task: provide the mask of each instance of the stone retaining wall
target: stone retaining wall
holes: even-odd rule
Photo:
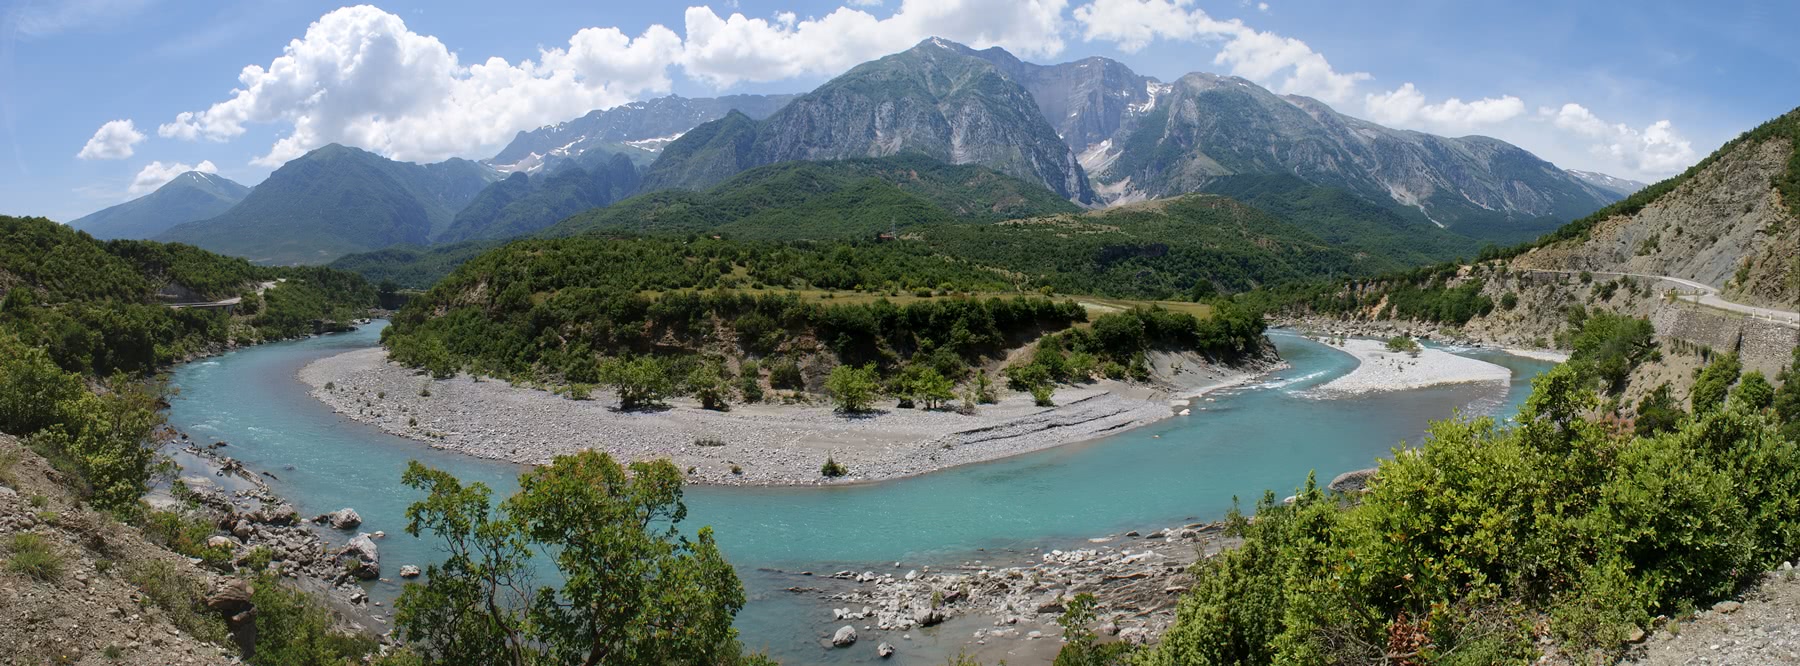
[[[1679,339],[1707,347],[1718,352],[1738,352],[1746,370],[1759,370],[1771,378],[1791,362],[1793,351],[1800,342],[1800,329],[1736,313],[1719,310],[1685,302],[1676,302],[1657,309],[1650,319],[1660,337]]]

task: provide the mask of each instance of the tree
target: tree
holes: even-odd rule
[[[721,363],[714,361],[707,361],[699,364],[689,373],[687,380],[688,386],[694,397],[700,401],[704,409],[723,411],[729,409],[728,402],[731,390],[722,371]]]
[[[1635,431],[1638,436],[1649,436],[1674,430],[1688,417],[1671,395],[1671,386],[1665,383],[1660,385],[1640,401],[1636,409]]]
[[[840,365],[833,369],[826,382],[826,391],[837,405],[840,412],[853,414],[867,411],[879,392],[879,381],[874,365],[870,364],[860,368],[848,365]]]
[[[1704,368],[1696,380],[1690,396],[1693,411],[1696,416],[1720,409],[1724,406],[1730,388],[1737,380],[1741,371],[1741,365],[1736,353],[1728,353],[1720,356]]]
[[[1800,348],[1796,348],[1793,353],[1793,360],[1788,368],[1784,368],[1778,376],[1781,386],[1773,399],[1773,407],[1784,434],[1789,440],[1800,441]]]
[[[680,472],[667,459],[621,466],[604,453],[589,451],[563,457],[521,476],[519,492],[495,508],[485,484],[464,484],[448,473],[411,462],[402,481],[429,494],[407,509],[409,535],[429,534],[441,540],[450,557],[428,567],[423,583],[409,583],[397,602],[396,628],[427,664],[499,664],[521,666],[544,664],[729,664],[741,659],[732,619],[745,602],[741,584],[717,547],[710,528],[701,528],[691,541],[677,527],[686,517]],[[530,558],[534,555],[555,566],[562,587],[532,586]]]
[[[1054,660],[1054,666],[1110,666],[1126,664],[1133,651],[1133,644],[1123,641],[1100,643],[1095,633],[1089,626],[1095,619],[1096,598],[1091,594],[1083,591],[1067,603],[1065,610],[1058,622],[1064,629],[1064,644]]]
[[[913,364],[907,366],[892,382],[892,393],[900,399],[900,408],[910,408],[916,403],[922,403],[925,409],[936,409],[955,398],[953,381],[943,375],[936,369],[927,365]]]
[[[671,393],[673,386],[662,361],[652,356],[637,356],[635,357],[610,359],[601,366],[600,373],[602,382],[614,390],[620,400],[621,409],[630,410],[661,405],[663,400]]]
[[[1753,410],[1760,410],[1769,408],[1774,404],[1775,390],[1762,373],[1757,371],[1753,371],[1743,375],[1737,386],[1731,394],[1730,401],[1732,406]]]

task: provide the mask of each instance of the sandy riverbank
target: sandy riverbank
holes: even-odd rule
[[[1354,356],[1360,363],[1354,371],[1315,389],[1324,395],[1352,395],[1383,391],[1409,390],[1438,385],[1481,382],[1505,382],[1511,378],[1511,372],[1505,367],[1475,359],[1459,356],[1438,349],[1425,349],[1415,354],[1404,352],[1389,352],[1382,341],[1352,338],[1331,346]]]
[[[1184,399],[1248,381],[1274,362],[1243,370],[1206,365],[1194,358],[1163,355],[1157,364],[1161,379],[1154,387],[1107,382],[1058,389],[1055,408],[1036,408],[1029,395],[1007,392],[998,404],[981,406],[975,415],[886,407],[868,416],[844,417],[825,405],[733,405],[731,412],[713,412],[680,398],[661,411],[620,412],[612,394],[596,391],[592,400],[576,401],[547,392],[467,376],[435,381],[386,360],[386,351],[375,347],[313,361],[298,373],[312,388],[311,394],[345,416],[440,448],[473,456],[542,465],[555,456],[594,447],[622,460],[670,458],[695,482],[740,485],[791,485],[823,483],[820,468],[828,456],[848,467],[850,474],[837,482],[874,481],[915,475],[964,464],[987,461],[1110,435],[1172,416]]]

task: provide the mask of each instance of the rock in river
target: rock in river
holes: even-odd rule
[[[322,515],[314,519],[316,523],[329,523],[334,529],[352,529],[359,526],[363,521],[353,508],[345,508],[331,513]]]
[[[336,559],[351,575],[367,580],[379,577],[380,570],[378,550],[369,533],[361,533],[337,553]]]
[[[832,645],[835,647],[846,647],[855,643],[857,639],[856,629],[850,625],[845,625],[837,630],[832,638]]]
[[[422,574],[418,566],[410,565],[404,565],[400,568],[399,575],[403,578],[415,578]]]
[[[877,650],[878,656],[884,659],[891,657],[895,652],[895,648],[889,643],[883,642],[878,645]]]

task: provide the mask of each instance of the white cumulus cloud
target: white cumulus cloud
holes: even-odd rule
[[[137,130],[132,119],[110,121],[102,125],[77,154],[78,159],[123,159],[131,157],[134,153],[134,145],[145,140],[146,136]]]
[[[1697,154],[1690,141],[1678,132],[1671,121],[1665,119],[1656,121],[1641,129],[1634,128],[1626,124],[1605,122],[1581,104],[1567,103],[1557,108],[1541,107],[1538,115],[1558,128],[1584,137],[1589,143],[1589,152],[1597,157],[1610,159],[1630,169],[1649,174],[1671,174],[1696,162]]]
[[[209,160],[204,160],[197,165],[190,165],[178,162],[165,163],[160,161],[153,161],[146,165],[136,174],[127,190],[128,194],[133,197],[141,196],[155,190],[181,174],[191,171],[198,171],[206,173],[217,173],[217,167]]]
[[[1520,98],[1509,95],[1485,98],[1469,102],[1453,97],[1438,103],[1428,103],[1424,95],[1411,83],[1407,83],[1388,93],[1372,93],[1365,97],[1364,109],[1370,119],[1383,124],[1407,127],[1423,127],[1446,132],[1464,132],[1480,126],[1497,124],[1514,119],[1525,113],[1525,104]]]
[[[499,57],[465,65],[436,38],[411,32],[400,17],[367,5],[335,9],[310,26],[303,37],[294,40],[267,66],[245,66],[230,98],[197,112],[184,112],[157,130],[164,137],[223,141],[242,134],[253,123],[288,123],[293,130],[253,162],[272,167],[326,143],[339,142],[366,148],[401,160],[432,161],[496,149],[515,132],[637,99],[646,92],[667,92],[671,85],[667,70],[681,54],[681,37],[658,25],[633,38],[614,28],[586,28],[572,36],[567,47],[541,50],[537,61],[526,60],[515,65]]]
[[[1062,52],[1065,0],[904,0],[889,18],[879,18],[865,11],[843,6],[821,17],[801,20],[791,13],[782,12],[769,19],[752,18],[736,12],[722,18],[708,7],[688,7],[685,16],[686,41],[682,63],[688,74],[723,87],[741,81],[769,81],[808,75],[834,75],[862,62],[905,49],[926,38],[936,36],[957,41],[978,49],[996,45],[1023,57],[1049,57]]]
[[[1222,43],[1213,64],[1225,66],[1228,72],[1257,82],[1279,92],[1312,96],[1334,104],[1352,100],[1357,84],[1372,77],[1364,72],[1339,72],[1321,55],[1303,41],[1252,28],[1237,19],[1217,20],[1198,8],[1189,9],[1193,0],[1098,0],[1073,10],[1085,41],[1109,41],[1125,52],[1137,52],[1157,39],[1214,41]]]

